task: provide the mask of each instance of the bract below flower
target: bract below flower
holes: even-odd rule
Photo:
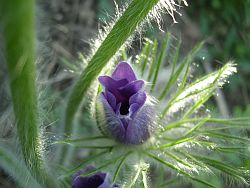
[[[147,95],[144,86],[145,84],[143,80],[138,80],[132,68],[129,64],[125,62],[121,62],[116,68],[111,76],[99,76],[99,82],[105,87],[105,91],[101,93],[101,101],[103,108],[102,108],[104,116],[104,124],[101,125],[101,130],[109,135],[118,141],[127,144],[140,144],[145,142],[149,138],[152,131],[155,116],[153,106],[147,100]]]

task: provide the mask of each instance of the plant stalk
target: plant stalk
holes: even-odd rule
[[[35,48],[35,4],[34,0],[4,0],[0,2],[0,22],[2,29],[2,33],[4,41],[3,45],[6,63],[7,63],[9,78],[9,83],[11,91],[13,107],[16,121],[18,138],[24,161],[33,176],[40,182],[50,188],[49,184],[46,179],[45,166],[42,157],[42,148],[41,141],[39,137],[38,118],[38,106],[36,86]]]

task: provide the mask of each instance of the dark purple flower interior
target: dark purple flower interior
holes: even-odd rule
[[[133,70],[128,63],[124,62],[121,62],[117,67],[113,73],[111,77],[107,76],[100,76],[99,79],[100,83],[105,87],[105,92],[101,94],[105,97],[109,104],[117,115],[126,115],[133,116],[133,115],[144,103],[146,99],[146,95],[144,91],[144,81],[142,80],[137,80],[137,79]]]

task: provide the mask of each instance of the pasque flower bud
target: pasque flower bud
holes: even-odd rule
[[[154,123],[155,115],[153,105],[149,102],[147,94],[144,87],[145,84],[143,80],[138,80],[132,68],[129,64],[125,62],[120,62],[111,76],[100,76],[99,81],[105,89],[100,95],[102,108],[98,107],[97,112],[97,116],[103,116],[101,121],[97,121],[102,132],[103,132],[118,141],[122,143],[129,144],[141,144],[150,138],[150,136],[154,127]]]

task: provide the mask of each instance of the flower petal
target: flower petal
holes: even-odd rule
[[[145,103],[146,99],[146,93],[144,92],[139,92],[131,96],[129,100],[129,104],[132,105],[134,103],[138,103],[136,104],[143,105]]]
[[[154,118],[151,118],[155,116],[154,113],[153,107],[149,105],[144,105],[136,114],[130,121],[126,131],[126,137],[125,139],[127,144],[141,144],[143,143],[149,138],[153,128],[154,128]]]
[[[128,126],[130,119],[130,117],[128,116],[121,116],[120,118],[122,122],[125,129],[126,130]]]
[[[122,87],[121,87],[118,89],[121,95],[128,99],[130,97],[139,91],[144,87],[144,81],[142,80],[138,80],[134,81]]]
[[[144,92],[139,92],[135,94],[130,97],[129,102],[130,107],[129,110],[129,114],[132,119],[136,114],[137,111],[142,107],[146,100],[146,93]]]
[[[116,80],[108,76],[100,76],[98,79],[101,84],[107,89],[110,91],[112,91],[114,89],[122,87],[128,84],[128,81],[125,79]]]
[[[133,117],[140,108],[141,106],[139,104],[135,103],[131,105],[130,104],[129,111],[129,116],[133,118]]]
[[[101,76],[98,78],[100,83],[105,87],[105,90],[110,92],[114,95],[117,100],[116,102],[119,102],[124,100],[124,98],[120,93],[118,90],[118,88],[122,87],[128,84],[128,81],[125,79],[118,80],[114,80],[114,79],[108,76]]]
[[[125,62],[123,62],[119,63],[119,64],[115,70],[112,75],[112,78],[118,80],[123,79],[127,79],[129,83],[130,82],[131,82],[135,80],[136,80],[136,76],[132,68],[129,64]]]
[[[103,91],[102,94],[104,95],[107,100],[107,101],[110,105],[114,111],[115,113],[116,111],[116,98],[115,97],[111,92],[107,91],[104,93]]]
[[[125,137],[125,129],[123,125],[123,124],[110,105],[107,100],[102,94],[101,97],[101,98],[103,105],[105,116],[105,120],[103,129],[111,136],[117,140],[123,142]]]

